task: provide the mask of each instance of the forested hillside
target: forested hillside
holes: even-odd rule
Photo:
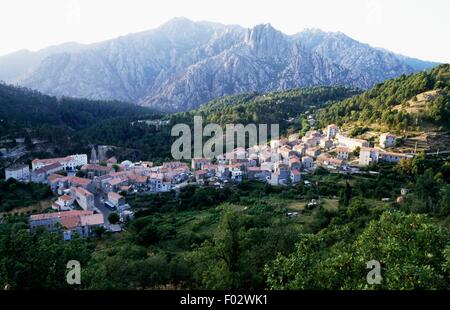
[[[88,143],[97,144],[104,141],[114,145],[116,140],[120,141],[120,134],[128,134],[131,121],[141,118],[159,118],[161,114],[156,114],[153,110],[128,103],[113,101],[94,101],[85,99],[69,98],[58,98],[46,95],[29,89],[0,84],[0,138],[3,142],[0,147],[11,148],[16,147],[15,138],[25,138],[27,148],[29,152],[40,152],[42,156],[62,155],[72,152],[85,152],[88,148]],[[110,124],[107,133],[103,132],[109,139],[102,138],[98,135],[88,135],[84,132],[96,132],[96,128],[103,128],[107,125],[100,124]],[[124,124],[122,132],[113,131],[116,123]],[[33,145],[32,140],[44,140],[45,144]],[[133,131],[136,140],[142,132]],[[133,139],[133,134],[127,136]],[[48,154],[42,154],[43,150]]]
[[[15,87],[8,85],[0,84],[0,117],[3,123],[8,123],[13,122],[23,126],[29,126],[35,128],[46,125],[55,126],[64,126],[72,130],[79,130],[91,126],[100,121],[116,117],[134,117],[152,113],[152,110],[127,103],[115,101],[94,101],[85,99],[65,98],[58,98],[51,96],[45,95],[39,92],[24,88]],[[9,132],[2,131],[2,136]]]
[[[226,124],[246,124],[250,123],[261,124],[279,124],[281,131],[285,132],[288,128],[291,130],[302,130],[302,120],[306,112],[312,112],[319,108],[324,107],[332,103],[352,96],[359,93],[357,89],[352,89],[336,86],[332,87],[317,87],[296,89],[287,91],[267,93],[268,94],[252,93],[224,97],[214,100],[198,109],[191,112],[175,114],[172,118],[178,122],[184,122],[188,123],[192,122],[193,116],[198,115],[202,116],[204,123],[215,123],[223,126]]]
[[[346,124],[359,124],[385,126],[389,129],[405,129],[419,127],[425,123],[430,123],[436,126],[441,126],[446,129],[450,129],[450,64],[444,64],[430,70],[417,73],[409,76],[403,75],[398,78],[386,81],[361,94],[331,105],[321,110],[318,116],[319,123],[323,125],[334,123],[339,125]],[[425,92],[435,90],[428,99],[424,108],[418,113],[408,107],[413,107],[418,95]]]

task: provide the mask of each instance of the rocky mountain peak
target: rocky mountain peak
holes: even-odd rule
[[[269,24],[263,24],[247,29],[238,26],[207,22],[195,22],[185,18],[175,18],[155,29],[85,46],[64,45],[53,48],[47,53],[22,53],[0,57],[0,78],[56,96],[82,97],[92,99],[112,99],[130,101],[164,110],[178,111],[189,110],[220,96],[251,91],[263,92],[319,85],[338,85],[365,88],[401,74],[413,72],[415,68],[426,68],[434,65],[423,61],[405,58],[372,47],[354,40],[341,33],[330,33],[315,29],[288,36],[277,30]],[[406,64],[413,64],[414,68]]]
[[[268,23],[255,26],[247,31],[244,41],[250,48],[254,50],[255,54],[263,57],[271,55],[276,55],[281,51],[286,48],[286,36],[281,32],[272,27],[272,25]]]

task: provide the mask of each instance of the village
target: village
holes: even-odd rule
[[[352,138],[341,132],[338,126],[332,124],[321,130],[310,130],[302,138],[297,134],[292,134],[285,138],[271,140],[268,144],[258,145],[248,148],[237,148],[214,159],[200,158],[193,158],[190,164],[179,161],[165,162],[158,166],[146,161],[134,162],[126,160],[119,163],[115,157],[106,158],[107,145],[92,148],[89,160],[87,154],[77,154],[59,158],[34,159],[31,164],[31,168],[27,165],[15,165],[5,169],[5,177],[14,179],[21,182],[47,183],[57,198],[50,206],[53,212],[31,215],[29,221],[31,230],[41,227],[51,230],[63,227],[64,238],[69,241],[75,233],[85,237],[90,236],[99,227],[112,232],[120,232],[124,223],[134,217],[134,212],[126,200],[127,194],[148,194],[166,192],[191,184],[221,188],[227,184],[250,180],[255,180],[275,185],[287,186],[301,182],[309,183],[304,176],[320,167],[334,173],[359,173],[361,168],[379,162],[395,163],[404,158],[411,158],[412,154],[394,152],[397,136],[385,132],[379,136],[378,144],[374,146],[365,140]],[[118,214],[120,220],[116,223],[110,223],[108,217],[113,212]]]

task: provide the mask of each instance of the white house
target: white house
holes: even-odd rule
[[[79,205],[82,209],[88,211],[93,210],[94,206],[94,196],[92,193],[81,187],[77,187],[71,189],[72,194],[75,199]]]
[[[383,148],[387,148],[395,146],[396,140],[396,136],[392,134],[388,133],[384,133],[380,135],[379,142],[381,147]]]
[[[350,149],[348,147],[338,146],[336,149],[337,158],[344,160],[348,160],[350,152]]]
[[[34,171],[46,166],[57,163],[61,164],[64,170],[75,170],[76,167],[86,165],[88,163],[86,154],[74,154],[76,155],[72,155],[64,157],[59,158],[39,159],[34,159],[32,162],[32,170]]]
[[[364,147],[362,149],[361,147],[359,158],[359,165],[364,166],[365,166],[369,165],[373,163],[377,163],[379,160],[379,152],[377,149]]]
[[[413,156],[411,155],[401,153],[389,152],[380,152],[379,157],[380,155],[380,160],[387,162],[395,163],[400,161],[403,158],[409,158]]]
[[[365,147],[369,147],[369,142],[365,140],[361,139],[357,139],[351,138],[341,134],[337,134],[337,138],[338,142],[339,145],[347,147],[352,151],[356,149],[357,147],[361,148]]]
[[[30,179],[30,170],[28,165],[15,165],[5,169],[5,179],[7,180],[11,178],[16,180],[20,182],[28,182]]]

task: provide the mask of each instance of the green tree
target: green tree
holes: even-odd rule
[[[82,170],[78,170],[76,173],[76,176],[79,177],[83,178],[86,177],[86,172]]]
[[[348,206],[352,197],[352,188],[349,182],[346,180],[345,186],[342,192],[341,193],[340,201],[343,206]]]
[[[119,222],[120,218],[118,214],[114,212],[113,212],[108,215],[108,221],[112,224],[117,224]]]
[[[379,219],[371,221],[352,243],[340,240],[347,238],[350,229],[334,231],[329,229],[322,231],[317,235],[303,235],[299,241],[296,250],[288,256],[280,255],[271,263],[267,264],[265,268],[268,287],[272,289],[443,289],[449,284],[444,275],[448,269],[448,251],[441,251],[448,244],[449,232],[433,222],[425,215],[407,214],[398,211],[388,212],[383,213]],[[369,285],[366,281],[367,272],[366,263],[373,260],[381,262],[381,285]],[[336,237],[329,239],[328,233],[339,235],[338,241],[330,242]]]
[[[400,212],[385,212],[379,220],[371,222],[354,244],[356,259],[362,270],[366,261],[377,260],[382,264],[381,274],[383,279],[381,285],[372,288],[389,289],[439,289],[445,286],[442,270],[443,257],[442,250],[448,242],[449,234],[438,225],[433,224],[426,215],[405,214]],[[357,287],[362,288],[369,288],[362,280]]]
[[[450,215],[450,185],[448,184],[442,187],[440,191],[440,197],[438,207],[440,207],[436,211],[436,213],[440,216],[445,217]]]

